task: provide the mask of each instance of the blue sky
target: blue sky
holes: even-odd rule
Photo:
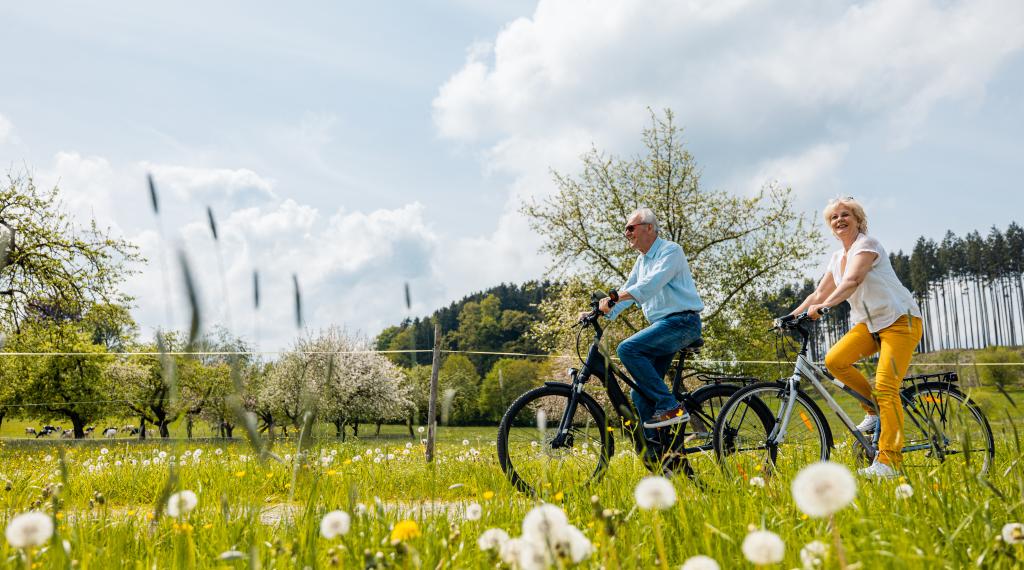
[[[831,195],[854,195],[866,203],[873,233],[891,250],[910,248],[915,237],[1005,226],[1024,210],[1015,169],[1024,153],[1024,5],[1017,0],[941,1],[914,0],[757,2],[749,0],[627,2],[566,0],[532,2],[460,0],[406,3],[198,3],[7,3],[0,10],[6,28],[0,46],[5,89],[0,90],[0,165],[31,169],[40,185],[60,184],[71,211],[95,218],[140,244],[152,263],[125,285],[139,300],[135,314],[144,328],[183,325],[182,299],[163,301],[160,247],[183,246],[199,269],[208,322],[228,322],[269,350],[290,342],[290,274],[300,275],[311,327],[337,324],[372,334],[404,317],[403,282],[411,283],[414,314],[424,314],[467,293],[501,282],[539,277],[547,264],[516,208],[522,198],[552,192],[550,168],[572,173],[590,145],[625,155],[637,152],[648,109],[673,108],[709,187],[749,194],[771,179],[794,186],[799,209],[815,213]],[[206,205],[213,208],[221,224],[228,290],[225,304],[205,215]],[[145,194],[144,173],[153,171],[166,206],[163,246]],[[256,320],[248,304],[252,268],[261,270],[267,302]]]

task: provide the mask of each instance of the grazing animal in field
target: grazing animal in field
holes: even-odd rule
[[[118,432],[117,428],[111,427],[107,427],[103,432],[103,436],[107,438],[115,438]]]
[[[60,438],[65,439],[71,439],[75,436],[73,430],[68,430],[66,429],[61,432]]]
[[[58,433],[60,432],[59,428],[50,425],[46,425],[40,431],[36,432],[36,438],[46,437],[53,433]]]
[[[121,430],[134,436],[139,435],[140,431],[139,427],[132,425],[127,425],[120,429],[123,429]]]
[[[27,435],[31,435],[35,436],[38,435],[34,427],[26,427],[25,430],[25,434]]]

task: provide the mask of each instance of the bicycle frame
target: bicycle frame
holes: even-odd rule
[[[591,376],[598,377],[608,394],[609,398],[616,413],[626,421],[627,425],[638,424],[639,420],[637,411],[631,400],[624,393],[616,380],[620,379],[633,389],[639,390],[638,386],[629,378],[616,371],[610,359],[600,349],[600,341],[603,335],[603,330],[595,317],[588,323],[595,329],[596,335],[589,348],[588,354],[581,369],[570,369],[572,394],[560,421],[557,433],[551,443],[553,448],[565,447],[573,418],[584,386]],[[639,447],[648,444],[641,428],[631,430],[633,442]]]
[[[818,366],[811,362],[807,356],[807,347],[810,336],[808,331],[802,326],[796,327],[802,338],[801,348],[794,367],[794,373],[787,381],[788,394],[785,405],[780,415],[781,421],[777,422],[767,440],[777,445],[784,442],[788,423],[791,416],[801,378],[806,378],[829,407],[871,458],[877,454],[878,431],[869,439],[857,429],[853,421],[825,388],[824,383],[830,383],[862,404],[878,412],[877,403],[864,397],[841,382],[829,376]],[[937,427],[919,417],[916,405],[901,392],[901,398],[906,418],[928,434],[939,431]],[[941,455],[942,451],[931,443],[925,443],[904,447],[901,452],[907,452],[930,449]]]
[[[795,404],[801,378],[806,378],[828,406],[837,416],[868,454],[869,457],[874,457],[877,452],[875,443],[858,430],[854,422],[825,388],[824,383],[829,382],[862,404],[877,410],[877,404],[854,391],[841,382],[828,376],[807,358],[807,350],[810,334],[803,326],[796,327],[802,338],[801,348],[797,356],[793,375],[788,378],[786,387],[788,393],[783,409],[767,440],[777,445],[784,442],[788,424]]]

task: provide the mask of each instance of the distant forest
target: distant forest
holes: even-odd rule
[[[919,351],[924,352],[951,349],[981,348],[994,345],[1017,346],[1024,343],[1024,229],[1013,221],[1004,232],[993,226],[985,237],[975,230],[962,237],[948,231],[941,241],[920,237],[909,254],[899,251],[888,254],[898,276],[916,298],[924,313],[925,331]],[[521,285],[503,284],[461,299],[427,317],[409,320],[380,332],[376,343],[379,350],[425,349],[433,346],[433,322],[440,322],[445,349],[536,353],[540,349],[526,333],[538,315],[537,307],[555,285],[548,281],[531,281]],[[814,289],[816,280],[807,279],[800,283],[790,283],[759,301],[775,316],[786,313]],[[827,319],[820,322],[812,351],[817,358],[849,329],[849,306],[845,303]],[[479,356],[473,359],[480,373],[485,373],[498,357]],[[400,365],[409,366],[414,363],[412,355],[401,355],[394,358]],[[430,364],[430,353],[417,353],[415,364]]]

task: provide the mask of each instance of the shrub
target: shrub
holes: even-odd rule
[[[1024,366],[978,366],[978,374],[982,384],[1004,388],[1009,388],[1019,384],[1021,378],[1024,373]],[[1024,363],[1024,359],[1018,351],[1005,347],[993,346],[976,352],[976,360],[977,364],[1001,364]]]

